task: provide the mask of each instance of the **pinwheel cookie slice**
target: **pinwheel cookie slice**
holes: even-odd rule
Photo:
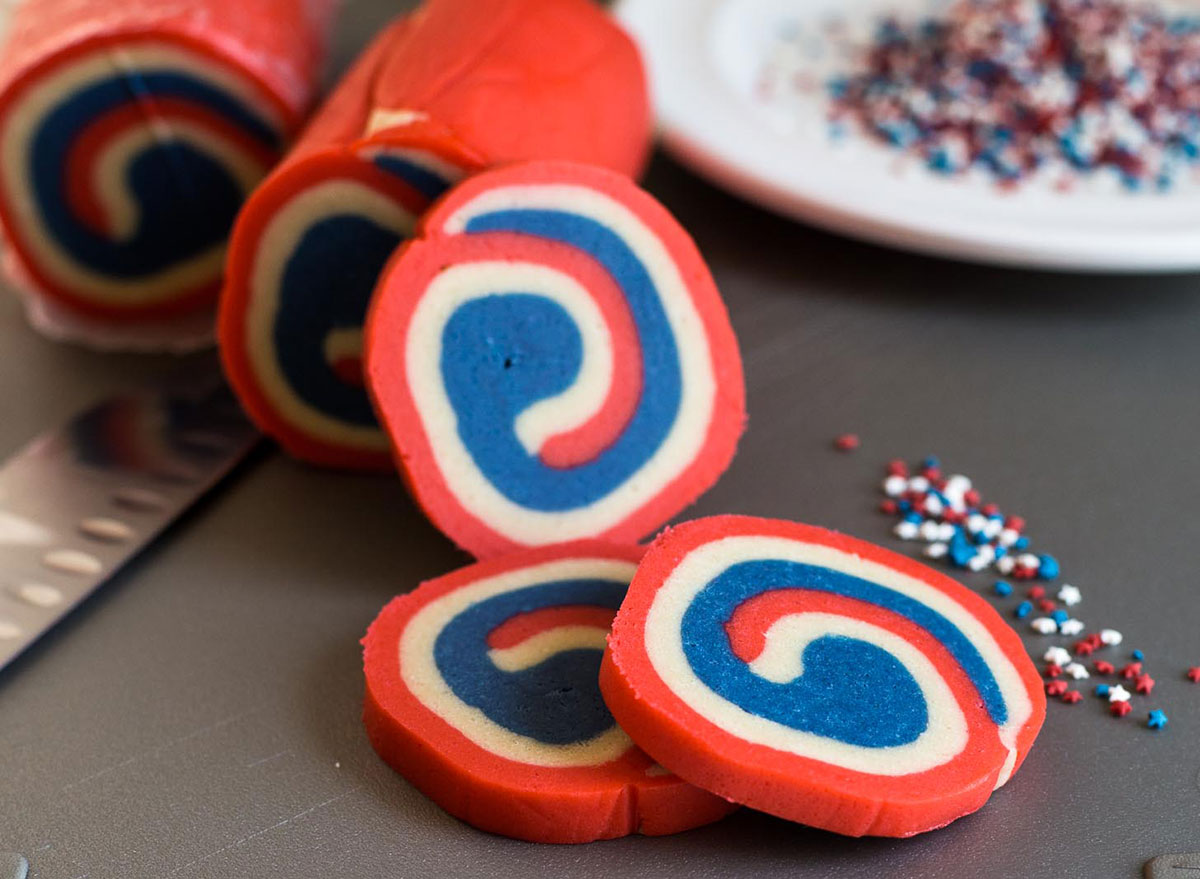
[[[228,375],[252,418],[297,458],[333,467],[390,469],[386,438],[378,425],[362,382],[362,323],[381,269],[430,203],[467,174],[499,162],[546,157],[579,159],[635,174],[649,146],[649,115],[644,74],[635,46],[593,0],[428,0],[416,13],[386,29],[338,87],[296,149],[248,203],[234,233],[220,320],[221,347]]]
[[[981,807],[1023,762],[1044,720],[1045,702],[1041,681],[1016,634],[983,599],[945,576],[910,559],[836,533],[792,523],[722,515],[665,531],[647,552],[618,615],[601,670],[601,690],[615,718],[641,747],[681,777],[737,802],[795,821],[849,835],[908,836],[941,827]]]
[[[367,331],[367,380],[401,466],[419,503],[438,527],[477,557],[590,537],[633,542],[654,531],[713,484],[731,460],[745,421],[742,363],[723,302],[694,243],[666,210],[626,177],[600,168],[559,162],[532,162],[485,172],[459,186],[423,219],[419,234],[384,271]]]
[[[450,813],[483,830],[537,842],[578,843],[639,833],[659,836],[716,821],[735,807],[682,781],[642,753],[614,723],[601,698],[596,677],[607,631],[642,552],[641,548],[584,542],[480,563],[426,583],[385,607],[363,641],[366,682],[365,723],[371,741],[381,757]]]
[[[0,219],[9,248],[8,264],[38,311],[62,316],[84,339],[109,327],[182,321],[212,309],[219,291],[229,230],[245,196],[276,163],[306,113],[316,87],[335,0],[69,0],[17,0],[0,51]]]

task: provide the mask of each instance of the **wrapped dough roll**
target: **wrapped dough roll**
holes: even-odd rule
[[[235,228],[220,318],[220,341],[227,372],[248,413],[294,456],[314,463],[351,468],[390,469],[388,442],[378,425],[361,377],[362,323],[380,271],[428,205],[462,177],[492,164],[531,158],[566,158],[601,165],[633,176],[641,169],[649,147],[650,119],[644,72],[635,46],[592,0],[430,0],[413,15],[396,23],[378,37],[332,95],[294,151],[250,199]]]
[[[211,308],[219,291],[229,230],[246,195],[274,165],[302,121],[314,95],[324,45],[338,0],[32,0],[17,5],[8,22],[0,57],[0,215],[9,247],[9,267],[37,304],[104,337],[104,328],[175,321]]]

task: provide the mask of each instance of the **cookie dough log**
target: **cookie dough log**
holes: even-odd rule
[[[740,354],[724,303],[694,242],[664,207],[625,176],[592,165],[540,160],[485,171],[462,183],[423,218],[417,235],[385,269],[370,313],[366,339],[368,385],[395,448],[396,459],[420,506],[443,532],[478,559],[586,537],[634,543],[655,531],[714,484],[730,463],[745,424],[745,392]]]
[[[382,32],[334,93],[294,151],[249,201],[234,232],[220,319],[220,339],[226,370],[249,415],[293,456],[320,465],[359,469],[392,469],[386,437],[380,429],[361,378],[362,324],[380,270],[429,204],[466,175],[492,164],[541,157],[577,159],[630,175],[638,173],[649,149],[650,121],[645,79],[637,48],[593,0],[429,0],[417,12]]]
[[[1041,681],[1018,636],[985,600],[949,578],[906,557],[834,532],[795,523],[722,515],[686,523],[663,533],[648,550],[617,616],[599,675],[602,693],[615,718],[641,748],[686,780],[755,809],[841,834],[904,837],[938,828],[980,808],[1020,767],[1042,726],[1046,705]]]
[[[426,583],[389,604],[371,626],[363,643],[366,684],[364,719],[369,738],[380,756],[451,814],[483,830],[534,842],[579,843],[634,834],[663,835],[710,823],[734,810],[730,803],[687,784],[643,754],[615,724],[600,696],[597,673],[608,629],[642,552],[640,548],[592,542],[582,542],[476,564]]]
[[[27,299],[36,323],[51,332],[99,345],[171,342],[172,330],[212,338],[212,310],[220,289],[229,231],[245,197],[277,162],[304,119],[312,101],[337,0],[19,0],[5,24],[0,51],[0,216],[8,249],[6,265]]]

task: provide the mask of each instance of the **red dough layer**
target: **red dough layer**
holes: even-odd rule
[[[516,762],[480,747],[432,711],[409,690],[400,675],[398,643],[413,616],[432,601],[478,581],[511,570],[572,557],[607,558],[637,562],[642,548],[583,541],[476,564],[423,584],[414,592],[391,601],[372,624],[363,642],[366,683],[364,721],[371,743],[382,758],[449,813],[483,830],[533,842],[580,843],[634,834],[665,835],[716,821],[737,807],[668,774],[647,774],[655,762],[633,745],[618,759],[598,766],[551,768]]]
[[[530,184],[558,184],[588,188],[612,198],[635,215],[659,237],[691,293],[706,333],[716,385],[712,417],[698,455],[666,488],[607,531],[589,537],[632,543],[655,531],[715,483],[731,461],[745,424],[744,382],[739,351],[723,301],[702,258],[688,234],[662,205],[626,177],[594,167],[561,162],[529,162],[484,172],[460,184],[423,217],[414,240],[405,245],[383,273],[368,320],[365,344],[369,390],[394,446],[396,460],[416,498],[430,519],[460,546],[482,559],[524,548],[468,511],[449,487],[433,456],[436,440],[426,432],[410,391],[405,361],[405,341],[410,323],[426,287],[446,268],[481,261],[527,262],[554,269],[577,280],[595,299],[608,323],[616,355],[611,393],[596,416],[576,430],[550,439],[541,457],[550,466],[565,467],[589,459],[619,436],[635,406],[642,380],[636,330],[627,305],[608,272],[590,256],[560,242],[503,232],[451,236],[443,230],[447,220],[466,204],[493,189]]]
[[[279,114],[290,137],[304,119],[317,88],[329,32],[338,0],[218,0],[23,0],[11,13],[0,54],[0,128],[25,91],[61,66],[100,50],[143,44],[177,46],[208,59],[210,63],[225,68],[260,91],[259,97]],[[32,284],[43,294],[81,315],[104,320],[133,321],[166,319],[212,305],[219,291],[219,282],[207,283],[193,290],[182,290],[165,301],[117,307],[80,295],[45,272],[25,239],[25,224],[7,199],[0,198],[0,219],[23,286]],[[226,123],[209,114],[204,121],[236,141],[245,139]],[[81,204],[83,221],[105,226],[91,205]],[[170,102],[148,101],[142,112],[155,111]]]
[[[902,637],[929,659],[952,691],[968,725],[969,737],[963,752],[948,763],[916,774],[893,776],[869,774],[750,741],[727,730],[697,712],[658,675],[646,650],[646,619],[659,588],[689,553],[707,543],[743,535],[783,538],[828,547],[892,569],[946,594],[984,626],[1016,669],[1033,711],[1017,735],[1015,772],[1031,748],[1045,717],[1045,700],[1037,670],[1029,660],[1019,637],[983,599],[940,573],[906,557],[838,533],[799,524],[737,516],[721,516],[690,522],[664,532],[647,551],[616,619],[600,672],[601,690],[612,713],[636,743],[681,777],[740,803],[805,824],[848,835],[908,836],[938,828],[981,807],[993,792],[1007,749],[1001,744],[974,684],[943,644],[907,617],[867,602],[827,592],[765,584],[763,592],[743,602],[724,626],[733,653],[747,663],[762,653],[768,626],[791,612],[817,612],[858,619]]]
[[[528,159],[566,159],[600,165],[635,177],[648,156],[651,125],[648,91],[640,55],[630,39],[593,0],[427,0],[408,28],[398,34],[378,72],[371,99],[373,109],[421,111],[490,164]],[[382,130],[386,137],[404,129]]]

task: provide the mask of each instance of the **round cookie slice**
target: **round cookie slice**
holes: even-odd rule
[[[938,828],[981,807],[1021,764],[1044,721],[1045,699],[1038,674],[1016,634],[984,600],[947,577],[908,558],[833,532],[794,523],[723,515],[691,522],[665,532],[646,553],[617,617],[601,670],[601,690],[614,717],[641,747],[681,777],[732,800],[795,821],[847,835],[907,836]]]
[[[595,166],[549,161],[517,164],[475,175],[455,188],[422,219],[418,233],[385,270],[373,300],[366,333],[367,384],[416,499],[439,528],[478,558],[588,537],[631,543],[653,532],[713,484],[731,460],[745,421],[743,373],[738,348],[723,301],[694,243],[674,218],[627,177]]]
[[[579,843],[640,833],[657,836],[700,826],[726,815],[736,807],[673,776],[636,747],[613,720],[599,693],[597,673],[609,626],[635,570],[642,548],[586,541],[476,564],[426,583],[389,604],[371,626],[363,642],[366,689],[364,720],[371,742],[380,756],[451,814],[483,830],[536,842]]]

